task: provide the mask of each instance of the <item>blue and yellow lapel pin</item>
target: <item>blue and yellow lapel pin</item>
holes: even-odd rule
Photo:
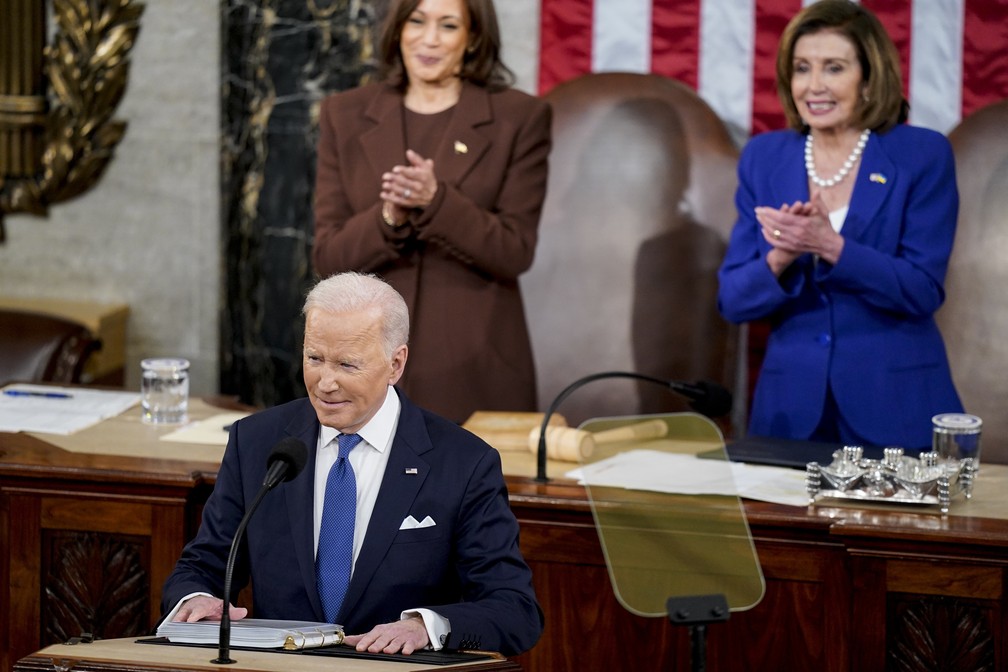
[[[887,183],[887,178],[884,174],[876,172],[877,173],[872,173],[869,177],[870,181],[874,183],[882,184],[883,185]]]

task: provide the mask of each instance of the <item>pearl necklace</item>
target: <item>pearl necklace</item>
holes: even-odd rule
[[[814,184],[822,188],[830,188],[841,182],[849,173],[857,161],[867,143],[871,130],[866,128],[860,135],[859,140],[838,172],[832,178],[824,179],[818,176],[815,167],[813,152],[813,136],[811,131],[807,134],[804,153],[806,171],[809,178]]]

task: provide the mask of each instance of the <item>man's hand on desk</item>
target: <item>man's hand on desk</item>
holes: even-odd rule
[[[194,622],[204,620],[212,620],[217,621],[221,620],[223,600],[201,595],[190,598],[183,603],[173,618],[173,622]],[[238,620],[244,618],[248,612],[247,608],[231,605],[229,614],[232,620]]]
[[[378,625],[368,633],[361,635],[346,635],[344,642],[360,651],[410,654],[415,651],[425,648],[429,642],[428,634],[423,621],[419,616],[413,616],[396,622]]]

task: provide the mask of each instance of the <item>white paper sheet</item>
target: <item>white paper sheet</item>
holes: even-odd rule
[[[160,436],[159,440],[172,442],[204,444],[226,446],[228,441],[230,425],[251,413],[247,412],[229,412],[215,415],[206,419],[186,425],[173,432]]]
[[[808,505],[808,496],[805,490],[805,472],[800,470],[706,459],[689,455],[641,449],[629,451],[571,471],[567,475],[583,484],[587,482],[593,485],[680,494],[736,495],[740,497],[797,506]]]
[[[11,432],[24,431],[67,435],[119,414],[139,403],[139,393],[98,390],[86,388],[23,384],[12,384],[0,389],[0,431]]]

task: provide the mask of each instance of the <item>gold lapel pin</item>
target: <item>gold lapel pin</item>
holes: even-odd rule
[[[454,143],[454,152],[457,154],[465,154],[468,152],[468,148],[466,144],[461,141],[457,140]]]
[[[882,184],[886,184],[887,180],[886,176],[880,173],[872,173],[869,178],[871,182]]]

